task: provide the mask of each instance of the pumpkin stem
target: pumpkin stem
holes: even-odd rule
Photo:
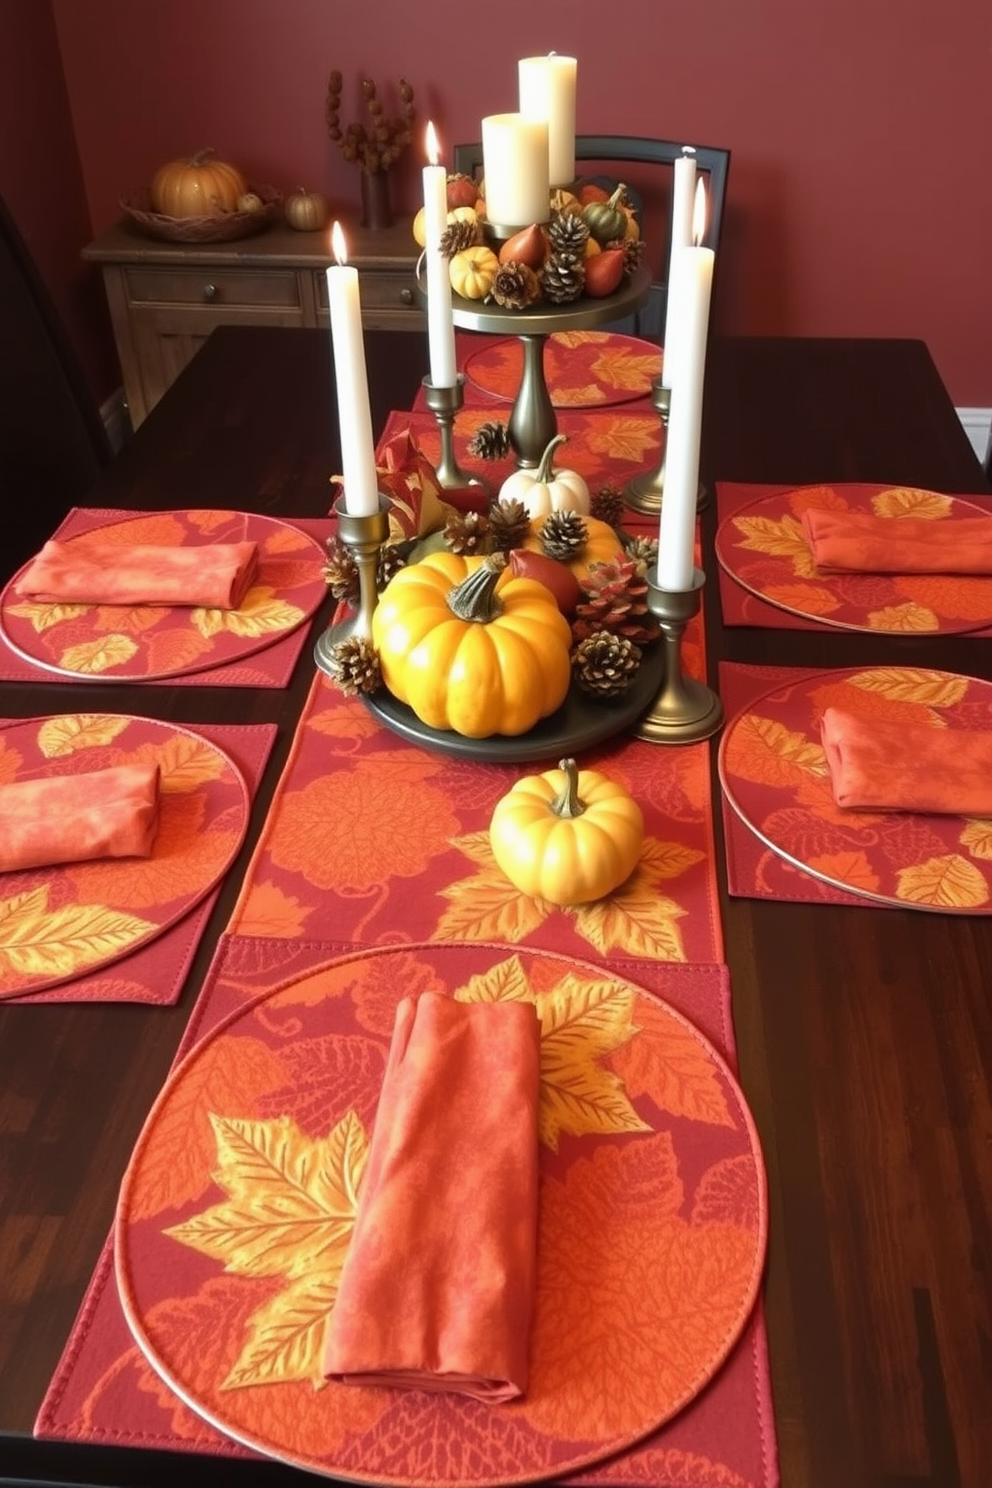
[[[558,434],[553,437],[544,450],[538,467],[534,477],[534,484],[548,484],[553,478],[553,458],[556,447],[560,444],[567,442],[567,436],[563,434]]]
[[[453,613],[461,620],[482,623],[490,623],[502,613],[504,607],[495,592],[497,582],[508,562],[508,553],[498,552],[486,557],[480,567],[468,575],[450,590],[446,597],[446,602]]]
[[[205,161],[216,154],[214,147],[207,147],[198,151],[190,158],[188,163],[192,167],[199,167],[203,165]]]
[[[626,194],[626,187],[624,183],[620,183],[609,199],[608,205],[613,208],[617,209],[621,209],[625,200]]]
[[[550,803],[550,810],[559,817],[567,819],[578,817],[586,811],[585,803],[578,796],[578,769],[574,759],[569,758],[559,761],[559,767],[566,776],[564,788]]]

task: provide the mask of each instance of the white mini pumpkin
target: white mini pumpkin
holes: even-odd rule
[[[500,489],[499,500],[504,503],[516,500],[522,502],[530,518],[540,518],[556,511],[573,511],[586,516],[590,510],[590,493],[587,483],[578,472],[567,469],[554,470],[554,452],[558,445],[567,441],[567,436],[558,434],[549,442],[536,469],[522,469],[516,471],[506,479]]]

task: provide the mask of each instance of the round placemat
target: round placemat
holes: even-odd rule
[[[146,681],[192,674],[246,658],[291,634],[313,615],[328,593],[323,574],[324,552],[318,542],[287,522],[260,514],[194,509],[141,515],[111,522],[66,540],[66,546],[96,541],[126,546],[138,544],[185,546],[255,540],[260,555],[257,577],[238,610],[143,605],[127,606],[69,604],[32,601],[15,593],[19,574],[12,577],[0,595],[0,635],[21,658],[59,675],[92,680]]]
[[[357,1481],[417,1488],[474,1488],[555,1477],[617,1452],[651,1433],[690,1402],[720,1368],[755,1305],[763,1267],[767,1225],[765,1178],[755,1126],[737,1083],[720,1055],[692,1024],[660,999],[604,969],[567,957],[501,945],[451,944],[374,948],[344,958],[260,996],[209,1033],[175,1069],[150,1114],[123,1182],[115,1233],[118,1286],[126,1317],[142,1350],[170,1389],[225,1435],[293,1466]],[[537,1298],[531,1337],[531,1376],[525,1398],[493,1407],[462,1396],[329,1383],[320,1379],[321,1345],[350,1231],[398,1000],[422,987],[467,1000],[536,1000],[542,1025],[541,1170]],[[294,1207],[306,1218],[306,1267],[285,1223]]]
[[[554,332],[544,346],[545,381],[554,407],[573,408],[620,404],[648,396],[661,371],[661,350],[658,345],[640,338],[610,332],[577,330]],[[466,360],[465,375],[478,389],[510,401],[516,400],[523,373],[523,349],[517,337],[494,340]]]
[[[892,666],[816,672],[770,690],[733,719],[721,739],[718,760],[721,783],[729,805],[756,837],[785,861],[836,888],[882,905],[959,914],[992,914],[992,823],[948,815],[856,811],[835,806],[820,736],[820,720],[827,706],[915,726],[930,724],[945,731],[949,754],[954,748],[954,728],[992,730],[992,683],[936,670]]]
[[[715,550],[720,565],[743,589],[783,611],[839,629],[892,634],[962,633],[992,626],[992,577],[942,574],[868,574],[819,571],[803,532],[802,514],[809,507],[869,514],[899,521],[900,517],[928,518],[939,524],[987,514],[982,508],[960,498],[913,488],[845,484],[802,488],[762,497],[725,518],[716,533]]]
[[[150,858],[103,859],[0,874],[0,998],[38,992],[110,965],[158,937],[187,914],[214,888],[240,849],[247,828],[250,800],[242,772],[222,749],[199,734],[167,722],[116,714],[75,713],[16,722],[0,730],[0,780],[5,782],[71,775],[132,763],[160,764],[160,821]]]

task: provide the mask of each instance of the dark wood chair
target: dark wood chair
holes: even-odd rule
[[[684,148],[683,142],[617,135],[579,135],[575,143],[575,158],[581,175],[602,176],[626,180],[627,173],[618,172],[617,165],[635,166],[630,183],[639,200],[641,220],[645,227],[646,260],[653,276],[648,301],[636,315],[617,327],[659,341],[663,333],[667,304],[667,279],[673,203],[673,169]],[[724,216],[731,155],[729,149],[695,145],[696,173],[706,178],[708,197],[708,218],[703,244],[718,251]],[[455,171],[478,178],[482,173],[483,155],[481,142],[455,145],[452,164]],[[645,167],[660,167],[665,178],[656,177],[653,171],[636,170]]]
[[[0,510],[4,524],[3,550],[6,570],[30,558],[73,504],[79,504],[95,478],[113,457],[109,440],[66,330],[29,249],[4,201],[0,199],[0,453]]]

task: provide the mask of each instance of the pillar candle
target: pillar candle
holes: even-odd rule
[[[378,492],[361,314],[360,294],[357,270],[346,263],[346,245],[339,223],[335,222],[332,231],[332,248],[336,263],[325,270],[330,314],[342,465],[344,504],[349,514],[357,516],[374,514],[378,508]]]
[[[520,113],[526,118],[546,121],[548,125],[549,173],[551,186],[569,186],[575,179],[575,139],[576,59],[552,53],[543,57],[531,57],[519,60],[518,67]]]
[[[698,493],[700,440],[706,352],[714,260],[713,250],[696,246],[680,249],[678,280],[682,303],[677,379],[671,390],[659,539],[658,584],[664,590],[681,593],[691,587],[694,562],[696,505]],[[705,194],[700,181],[696,207],[701,199],[705,216]],[[697,227],[697,241],[703,230]]]
[[[696,181],[695,151],[686,145],[681,157],[674,162],[672,220],[665,328],[663,346],[662,385],[673,389],[677,370],[681,290],[677,282],[679,255],[681,250],[692,245],[692,222]]]
[[[423,185],[425,216],[425,252],[430,373],[430,380],[435,387],[454,388],[457,379],[451,286],[448,260],[441,253],[441,239],[447,224],[447,170],[438,161],[438,145],[433,123],[428,121],[426,132],[427,150],[430,163],[423,169]]]
[[[505,113],[482,118],[483,163],[487,217],[490,222],[501,227],[519,228],[548,221],[550,217],[550,185],[548,151],[548,125],[546,120],[525,119],[518,113]]]

